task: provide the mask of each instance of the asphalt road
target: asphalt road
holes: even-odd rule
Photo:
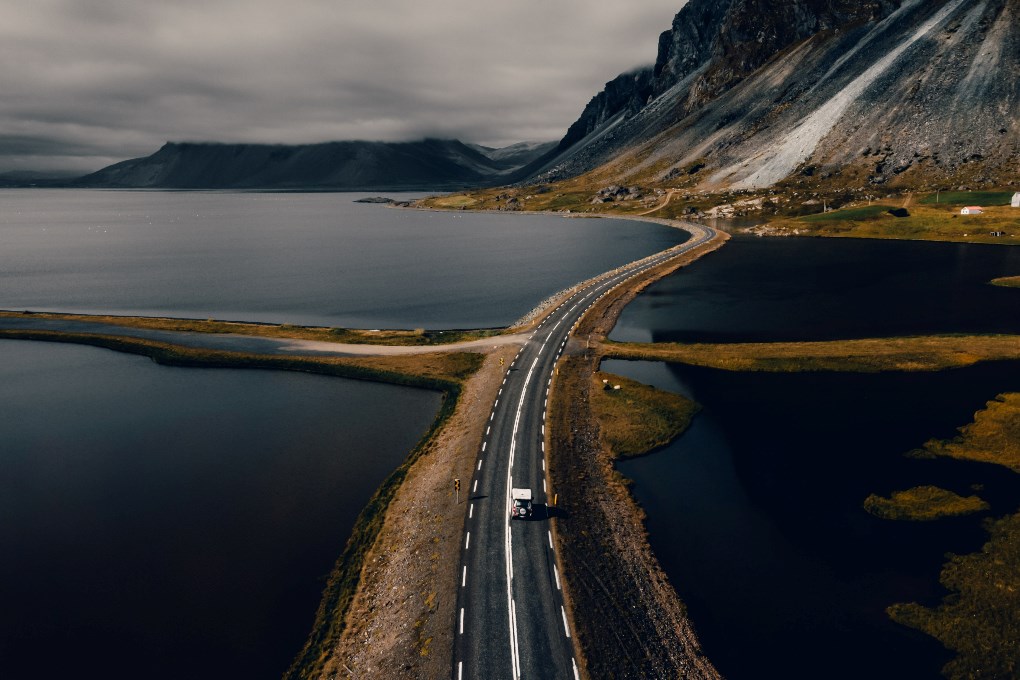
[[[579,319],[603,294],[637,274],[695,248],[714,237],[715,230],[694,224],[684,227],[693,234],[688,242],[652,257],[618,269],[586,285],[552,312],[538,327],[509,366],[492,410],[472,479],[461,480],[467,515],[461,550],[462,566],[456,609],[453,679],[579,678],[573,636],[564,607],[561,576],[557,570],[549,519],[549,497],[545,450],[546,406],[555,365]],[[528,520],[509,520],[510,488],[531,488],[535,501],[534,516]]]

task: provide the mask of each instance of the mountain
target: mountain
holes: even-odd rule
[[[397,143],[350,141],[295,146],[256,144],[168,143],[151,156],[120,162],[74,181],[75,186],[117,188],[231,189],[436,189],[497,184],[509,173],[533,159],[547,148],[540,145],[502,149],[475,148],[455,140],[426,139],[422,141]]]
[[[493,148],[479,145],[469,144],[468,145],[502,166],[509,172],[525,166],[539,158],[558,146],[558,142],[521,142],[500,148]]]
[[[836,184],[857,189],[1007,184],[1015,182],[1020,163],[1020,2],[1016,0],[689,0],[660,38],[655,65],[618,76],[593,98],[554,150],[520,172],[532,182],[587,176],[594,182],[623,184],[658,183],[707,190],[768,188],[780,184]]]

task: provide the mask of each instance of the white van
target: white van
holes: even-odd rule
[[[531,489],[511,488],[510,515],[511,519],[526,519],[531,517],[533,509],[532,504],[532,493]]]

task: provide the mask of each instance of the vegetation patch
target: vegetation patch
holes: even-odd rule
[[[1017,210],[1006,206],[987,206],[981,215],[961,215],[958,207],[947,205],[932,206],[915,204],[908,211],[891,204],[876,204],[793,218],[770,219],[768,226],[774,232],[805,236],[844,237],[886,239],[898,239],[1015,244],[1020,243],[1020,229],[1017,222]]]
[[[462,194],[436,197],[430,199],[430,203],[436,207],[445,208],[459,208],[476,206],[480,200],[470,195]]]
[[[597,372],[592,379],[591,398],[592,412],[598,422],[601,436],[612,456],[617,458],[639,456],[669,443],[686,430],[695,414],[701,408],[697,403],[681,395],[660,390],[629,379],[607,373]]]
[[[166,317],[143,317],[71,314],[23,311],[0,311],[0,318],[20,318],[77,321],[124,327],[168,331],[235,334],[260,337],[297,339],[347,344],[364,344],[410,346],[440,345],[495,336],[504,333],[504,329],[458,330],[370,330],[324,327],[297,326],[290,324],[278,324],[170,318]]]
[[[919,203],[926,205],[942,205],[963,206],[967,205],[988,206],[1009,206],[1013,192],[1004,191],[992,192],[978,192],[956,191],[954,192],[942,192],[928,194],[920,199]]]
[[[626,343],[604,342],[601,347],[606,357],[676,362],[734,371],[761,371],[784,372],[815,371],[871,372],[886,371],[933,371],[972,365],[980,361],[1020,359],[1020,335],[939,335],[926,336],[810,342],[738,343],[713,344],[705,343]]]
[[[963,497],[950,491],[934,486],[921,486],[907,490],[894,492],[887,498],[872,494],[864,501],[863,506],[866,511],[880,518],[894,520],[929,521],[952,516],[960,516],[988,510],[990,506],[976,495]]]
[[[1003,287],[1013,287],[1020,288],[1020,276],[1012,276],[1010,277],[1002,277],[991,280],[990,284]]]
[[[942,669],[943,674],[950,679],[991,678],[1016,678],[1020,672],[1020,547],[1020,514],[1014,514],[998,520],[986,523],[991,537],[980,552],[963,556],[951,555],[941,573],[940,582],[952,592],[938,607],[928,608],[917,603],[897,604],[888,608],[888,613],[893,620],[924,632],[937,639],[947,648],[959,655]]]
[[[919,457],[948,457],[963,460],[999,464],[1020,474],[1020,393],[1006,393],[987,403],[986,408],[976,413],[974,422],[960,428],[958,436],[950,440],[932,440],[926,443],[923,448],[912,455]]]
[[[810,215],[800,218],[804,222],[810,223],[819,222],[829,222],[855,220],[863,220],[880,217],[889,214],[890,206],[879,204],[856,207]]]
[[[917,603],[895,604],[886,610],[893,620],[927,633],[959,655],[943,668],[943,674],[952,679],[1018,677],[1020,665],[1020,513],[985,522],[991,536],[980,552],[963,556],[949,555],[939,580],[950,592],[936,608],[926,607]],[[961,428],[959,436],[949,441],[931,441],[924,446],[923,455],[945,455],[960,459],[996,463],[1020,473],[1020,393],[1002,394],[976,414],[974,422]]]

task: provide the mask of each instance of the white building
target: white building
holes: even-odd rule
[[[983,213],[983,209],[978,206],[968,206],[961,209],[961,215],[977,215]]]
[[[1011,206],[1015,208],[1020,208],[1020,190],[1013,195],[1011,202]]]

